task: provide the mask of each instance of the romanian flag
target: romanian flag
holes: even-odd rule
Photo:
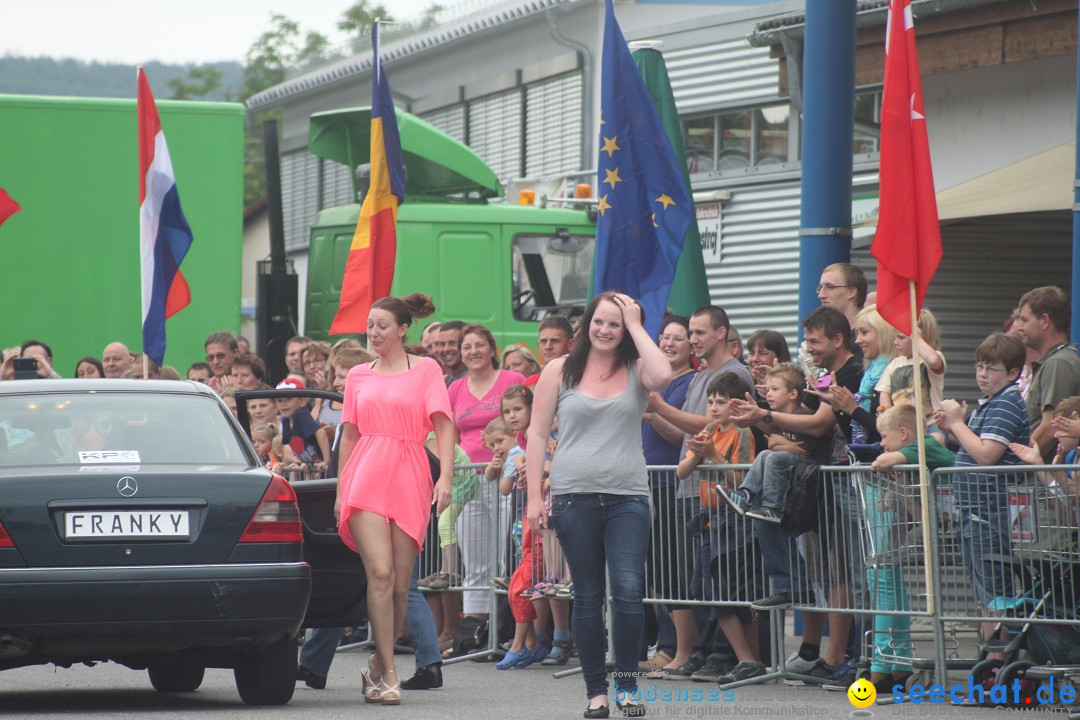
[[[137,111],[140,173],[139,182],[143,331],[143,351],[156,362],[162,365],[166,347],[165,320],[190,304],[191,298],[189,287],[179,268],[193,241],[192,233],[182,211],[170,156],[152,92],[143,68],[139,67],[137,73]]]
[[[379,58],[379,22],[375,21],[372,31],[373,62],[370,141],[370,188],[363,201],[359,221],[352,241],[343,279],[339,308],[330,329],[330,334],[365,332],[368,315],[373,302],[390,294],[396,257],[396,220],[398,206],[405,198],[405,179],[400,140],[392,95]]]

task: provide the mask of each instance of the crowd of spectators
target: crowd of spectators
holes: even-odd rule
[[[670,368],[670,381],[646,394],[640,437],[647,465],[652,541],[642,572],[650,593],[665,602],[650,607],[641,669],[663,678],[727,683],[765,674],[765,657],[757,642],[758,613],[798,604],[834,608],[901,606],[903,591],[869,600],[871,580],[856,547],[865,519],[858,508],[873,505],[849,483],[824,481],[827,510],[836,521],[798,544],[781,529],[785,493],[798,466],[847,464],[847,446],[880,444],[882,470],[911,459],[920,415],[935,465],[966,468],[955,481],[957,525],[965,570],[978,605],[987,615],[995,597],[1011,592],[1011,577],[986,557],[1008,553],[1008,502],[1005,486],[1017,476],[975,468],[1073,460],[1080,429],[1080,357],[1069,339],[1070,298],[1056,286],[1039,287],[1023,295],[1003,331],[991,333],[970,356],[982,398],[969,404],[950,399],[938,324],[928,308],[919,315],[921,377],[915,377],[912,338],[897,333],[878,315],[863,272],[852,264],[827,266],[817,287],[821,306],[802,320],[803,344],[793,350],[777,330],[753,327],[744,342],[721,307],[706,306],[686,317],[668,315],[654,344]],[[574,651],[570,619],[575,583],[553,532],[521,522],[531,482],[523,460],[529,422],[520,418],[545,367],[569,354],[584,332],[556,315],[539,323],[535,353],[525,345],[500,348],[488,327],[456,321],[434,322],[423,328],[409,352],[436,360],[444,376],[457,433],[457,461],[452,500],[433,526],[432,572],[418,580],[433,613],[440,651],[449,657],[462,617],[486,618],[491,607],[488,583],[510,594],[519,631],[501,668],[565,664]],[[297,336],[286,344],[287,377],[274,379],[243,337],[217,331],[205,340],[205,360],[191,364],[182,376],[213,388],[234,409],[237,390],[283,388],[342,390],[350,369],[374,357],[354,339],[328,344]],[[267,467],[297,479],[331,473],[342,408],[336,401],[249,400],[253,442]],[[851,613],[805,613],[799,649],[787,660],[787,668],[845,688],[854,679],[859,618]],[[78,378],[181,378],[176,368],[161,367],[119,342],[110,342],[98,356],[82,357],[69,374]],[[22,377],[60,378],[49,344],[30,339],[4,351],[0,380]],[[550,495],[549,463],[558,470],[559,417],[543,433],[545,465],[539,492]],[[881,689],[911,670],[885,661],[877,649],[871,667]],[[699,600],[749,601],[749,607],[704,609]],[[897,633],[896,619],[875,622],[875,631]],[[915,382],[923,386],[923,405],[913,410]],[[526,577],[513,578],[521,555],[528,561]],[[751,465],[746,473],[719,471],[732,464]],[[1048,473],[1063,487],[1073,480]],[[826,617],[831,630],[823,650]],[[812,564],[827,569],[815,578]]]

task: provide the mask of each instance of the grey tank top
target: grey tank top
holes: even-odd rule
[[[641,434],[641,416],[647,405],[648,393],[639,383],[633,363],[629,368],[627,386],[623,393],[612,398],[598,399],[586,396],[576,388],[561,388],[556,413],[558,424],[558,444],[552,460],[550,472],[551,492],[555,494],[584,493],[603,493],[621,495],[649,495],[649,488]]]

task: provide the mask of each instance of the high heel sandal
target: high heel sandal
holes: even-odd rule
[[[361,669],[362,687],[362,692],[365,702],[372,703],[381,703],[380,693],[378,686],[382,676],[380,675],[378,680],[371,675],[370,665]]]
[[[387,674],[392,673],[397,676],[396,669],[387,669],[380,677],[377,684],[379,700],[383,705],[401,705],[401,695],[400,680],[395,681],[393,685],[389,685],[384,681]]]

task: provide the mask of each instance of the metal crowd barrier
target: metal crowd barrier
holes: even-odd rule
[[[1026,656],[1028,676],[1054,682],[1080,676],[1080,541],[1080,474],[1080,466],[1022,466],[939,469],[930,476],[929,492],[923,492],[915,466],[898,466],[886,472],[855,464],[821,468],[816,528],[792,538],[776,524],[750,520],[734,511],[714,490],[718,483],[735,490],[751,465],[704,465],[690,478],[679,480],[671,466],[651,466],[652,541],[647,562],[645,603],[673,608],[700,608],[714,617],[734,613],[753,620],[750,603],[771,593],[786,573],[792,592],[792,610],[829,614],[833,639],[847,622],[850,652],[863,668],[878,666],[913,673],[912,681],[946,683],[950,669],[993,681],[993,673]],[[453,661],[498,655],[497,609],[510,577],[528,548],[532,550],[533,570],[528,582],[546,598],[563,600],[548,588],[572,584],[550,537],[537,537],[530,548],[523,547],[525,491],[514,488],[508,496],[498,495],[497,483],[483,480],[483,464],[456,467],[455,483],[472,484],[447,511],[453,520],[433,516],[421,561],[422,585],[445,572],[447,582],[425,589],[455,609],[453,594],[463,592],[465,614],[488,613],[488,642]],[[783,675],[789,637],[782,613],[773,612],[772,646],[759,651]]]

